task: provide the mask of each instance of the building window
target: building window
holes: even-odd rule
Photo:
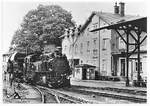
[[[106,50],[108,45],[107,46],[108,41],[108,38],[104,38],[102,42],[102,50]]]
[[[93,59],[97,59],[98,57],[98,49],[93,49]]]
[[[103,47],[102,45],[102,50],[106,50],[106,45],[107,47],[106,43],[106,39],[103,39],[102,43]]]
[[[75,54],[77,54],[78,50],[78,45],[76,43],[75,48]]]
[[[138,62],[135,62],[136,70],[137,72],[138,68]],[[140,62],[140,72],[142,72],[142,62]]]
[[[89,45],[90,47],[90,41],[87,41],[87,52],[90,52]]]
[[[94,46],[98,45],[97,44],[97,38],[94,38],[93,41]]]
[[[122,76],[126,76],[125,73],[126,75],[125,69],[126,71],[126,63],[125,59],[121,59],[120,62],[121,60],[121,71],[120,75]]]
[[[104,58],[102,61],[102,75],[107,75],[107,62]]]
[[[96,55],[94,56],[98,55],[98,50],[96,49],[93,50],[93,55]]]

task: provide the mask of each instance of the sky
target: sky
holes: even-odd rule
[[[114,12],[114,8],[113,7],[116,1],[121,2],[118,0],[76,0],[72,0],[72,2],[71,2],[67,0],[2,0],[1,3],[1,30],[2,34],[1,39],[1,49],[2,53],[6,53],[9,49],[11,40],[14,33],[19,27],[20,29],[20,25],[22,22],[23,18],[28,12],[29,11],[36,8],[39,4],[50,5],[54,4],[59,5],[63,8],[72,13],[73,19],[78,25],[81,24],[81,25],[84,23],[91,13],[93,11],[111,12],[112,13]],[[132,3],[131,0],[123,0],[121,1],[125,2],[125,14],[132,15],[133,15],[147,16],[147,12],[146,3],[148,3],[143,1],[145,0],[132,0]]]

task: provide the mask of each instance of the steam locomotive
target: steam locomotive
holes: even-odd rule
[[[38,84],[52,87],[56,88],[63,87],[69,87],[70,85],[70,80],[71,70],[69,64],[69,63],[66,56],[60,53],[58,52],[60,51],[55,51],[54,53],[48,54],[49,55],[39,53],[35,54],[32,54],[25,57],[24,54],[22,58],[18,58],[18,56],[15,57],[13,64],[19,64],[17,65],[13,65],[16,67],[14,70],[20,70],[19,73],[21,72],[21,74],[18,74],[18,71],[14,71],[13,74],[14,77],[15,75],[15,79],[20,79],[26,82],[27,83],[34,84],[34,85]],[[17,67],[16,66],[19,66],[19,67]]]
[[[55,88],[62,87],[70,86],[70,80],[69,76],[71,75],[71,71],[70,68],[69,63],[65,55],[58,55],[54,56],[54,54],[49,55],[51,56],[43,55],[45,54],[38,56],[40,55],[34,54],[32,55],[30,55],[25,58],[25,69],[26,67],[24,74],[25,81],[28,83],[34,84],[38,84],[50,86]]]

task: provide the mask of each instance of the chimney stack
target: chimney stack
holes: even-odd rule
[[[114,12],[115,14],[119,14],[119,6],[117,6],[117,2],[116,1],[114,8]]]
[[[122,16],[122,18],[125,14],[125,3],[121,2],[118,4],[120,5],[119,8],[120,16]]]

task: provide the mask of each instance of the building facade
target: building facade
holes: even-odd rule
[[[80,30],[80,34],[76,33],[72,37],[71,33],[63,35],[62,44],[62,52],[66,55],[68,59],[73,59],[77,61],[77,64],[88,64],[94,66],[96,66],[96,71],[98,71],[98,73],[105,76],[106,75],[111,75],[111,47],[110,45],[111,31],[106,30],[94,32],[90,32],[90,30],[98,28],[98,27],[108,25],[106,22],[93,12],[89,18],[81,28]],[[101,71],[101,72],[99,71],[100,69]]]
[[[96,66],[96,72],[97,70],[99,76],[117,76],[124,80],[126,76],[126,68],[125,70],[126,64],[125,56],[126,52],[126,45],[123,41],[114,30],[110,30],[104,29],[98,31],[92,32],[90,31],[95,29],[100,28],[121,22],[126,22],[126,21],[140,18],[140,16],[137,16],[125,15],[124,3],[121,2],[119,6],[118,7],[115,3],[114,9],[114,13],[97,12],[93,12],[82,26],[78,32],[77,28],[75,28],[72,32],[72,29],[66,31],[66,32],[62,37],[62,52],[66,55],[68,59],[75,60],[76,64],[74,65],[83,64],[88,64],[94,66]],[[134,78],[133,71],[136,71],[136,67],[137,61],[134,57],[138,54],[134,53],[130,58],[129,67],[129,75],[131,80]],[[143,73],[147,72],[146,71],[146,67],[145,69],[146,63],[146,47],[145,50],[141,50],[142,57],[141,58]],[[122,34],[121,35],[125,37],[127,35],[121,30],[118,31]],[[131,38],[129,38],[131,43],[134,43],[134,40]],[[133,46],[130,46],[129,50],[131,51],[133,48]],[[146,41],[145,41],[142,46],[146,46]],[[143,32],[141,36],[142,36],[147,33]],[[132,33],[135,37],[136,36],[133,31]]]

